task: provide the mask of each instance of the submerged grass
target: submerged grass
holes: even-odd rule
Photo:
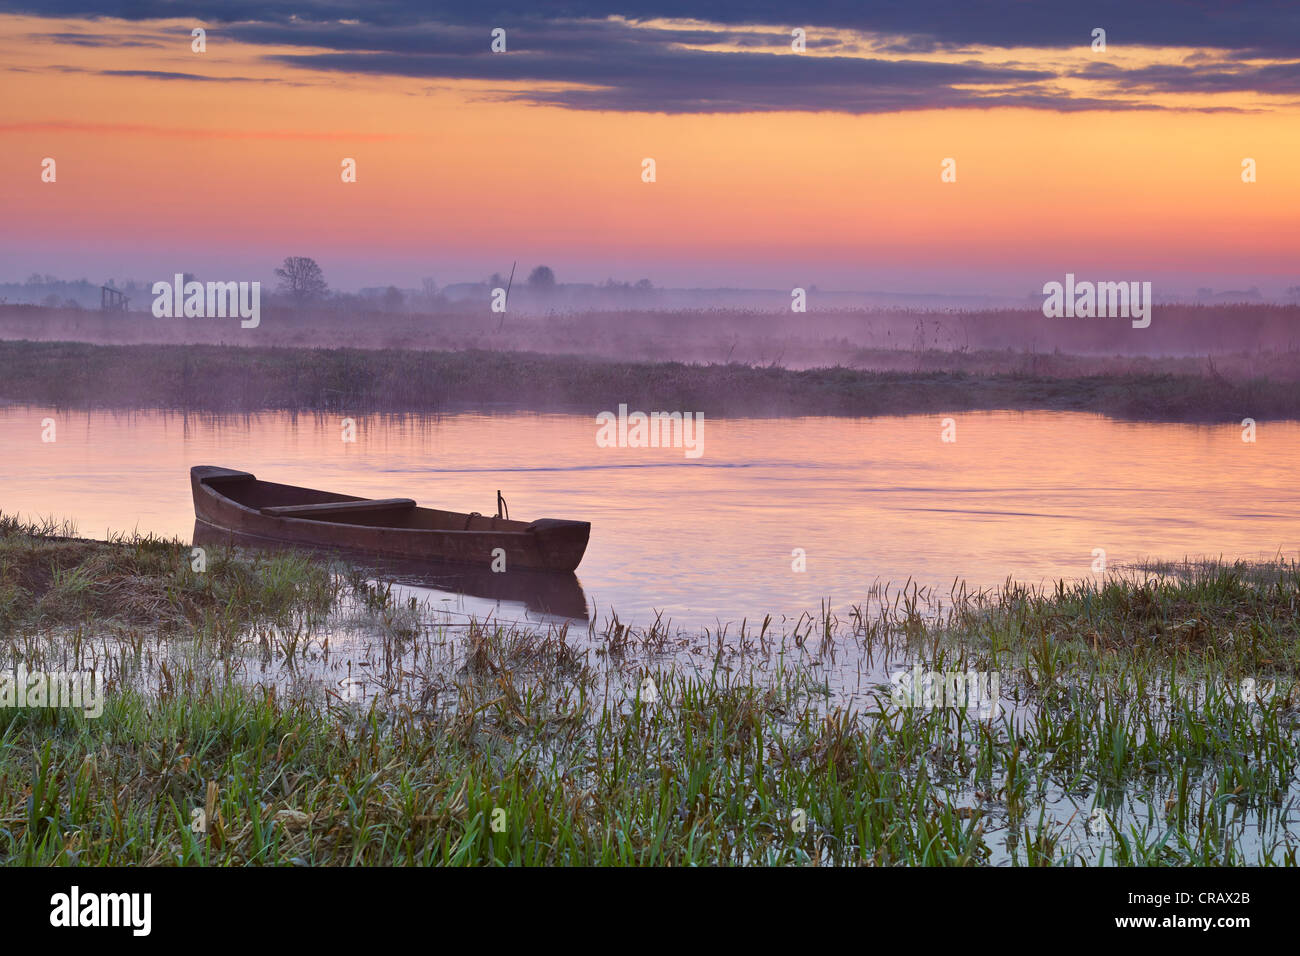
[[[0,708],[0,860],[13,864],[278,865],[354,864],[537,865],[855,864],[860,865],[1294,865],[1299,844],[1300,693],[1296,692],[1300,567],[1280,563],[1148,567],[1105,581],[955,596],[951,606],[922,613],[916,588],[855,609],[843,625],[830,612],[784,636],[763,628],[706,637],[707,654],[685,667],[659,623],[642,632],[615,621],[588,636],[476,622],[451,633],[360,578],[337,577],[333,595],[383,625],[377,646],[405,690],[360,701],[230,678],[230,661],[253,645],[304,668],[312,642],[271,642],[257,619],[295,603],[289,598],[251,606],[245,644],[216,639],[209,623],[175,612],[208,655],[150,672],[111,666],[103,715],[45,708]],[[906,706],[887,676],[919,663],[941,674],[992,672],[1000,678],[1002,705],[985,714],[972,706]],[[818,664],[848,654],[881,675],[868,699],[848,707],[834,698]],[[36,639],[37,619],[28,615],[9,642],[6,666],[49,667],[67,646]],[[328,588],[306,570],[284,577],[299,606],[308,606]],[[122,564],[140,570],[139,542],[118,541]],[[184,547],[144,568],[170,581],[166,561],[190,560]],[[93,618],[99,605],[70,604]]]

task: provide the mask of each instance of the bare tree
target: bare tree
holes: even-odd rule
[[[285,258],[283,267],[275,269],[275,274],[280,280],[279,291],[290,296],[299,304],[324,297],[328,290],[322,271],[314,259],[307,257],[291,257]]]

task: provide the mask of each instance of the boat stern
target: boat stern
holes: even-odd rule
[[[541,560],[541,566],[549,570],[562,571],[574,571],[581,561],[588,543],[590,534],[590,522],[562,519],[543,518],[532,521],[524,530],[533,537],[535,547]]]

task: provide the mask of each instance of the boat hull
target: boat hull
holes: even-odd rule
[[[318,556],[339,555],[355,567],[360,567],[382,580],[432,590],[449,592],[497,602],[516,602],[524,605],[528,612],[589,623],[586,595],[573,572],[516,569],[510,573],[493,573],[490,569],[463,563],[398,558],[338,547],[317,548],[297,542],[288,543],[216,528],[196,519],[192,538],[193,546],[211,548],[235,547],[274,554],[286,549]]]
[[[259,481],[251,474],[213,466],[196,466],[190,470],[196,521],[215,529],[281,542],[350,550],[419,561],[436,560],[485,567],[573,572],[584,555],[591,530],[588,522],[544,518],[530,523],[492,517],[397,505],[386,509],[367,508],[353,518],[328,520],[263,513],[263,508],[357,503],[364,508],[369,499]]]

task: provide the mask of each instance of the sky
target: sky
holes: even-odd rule
[[[270,279],[285,255],[313,256],[334,288],[464,281],[545,262],[562,282],[649,279],[659,286],[844,289],[1024,295],[1071,272],[1082,278],[1153,281],[1157,293],[1257,287],[1272,295],[1300,281],[1300,3],[1030,3],[941,0],[804,3],[569,2],[546,7],[531,3],[135,2],[0,2],[0,282],[38,272],[67,277]],[[343,160],[355,160],[356,182],[343,182]],[[43,160],[55,160],[55,182],[42,181]],[[492,51],[493,30],[504,30],[505,52]],[[1242,182],[1245,159],[1254,160],[1255,182]],[[645,159],[654,159],[654,182],[643,181]],[[205,30],[205,49],[196,52],[193,29]]]

